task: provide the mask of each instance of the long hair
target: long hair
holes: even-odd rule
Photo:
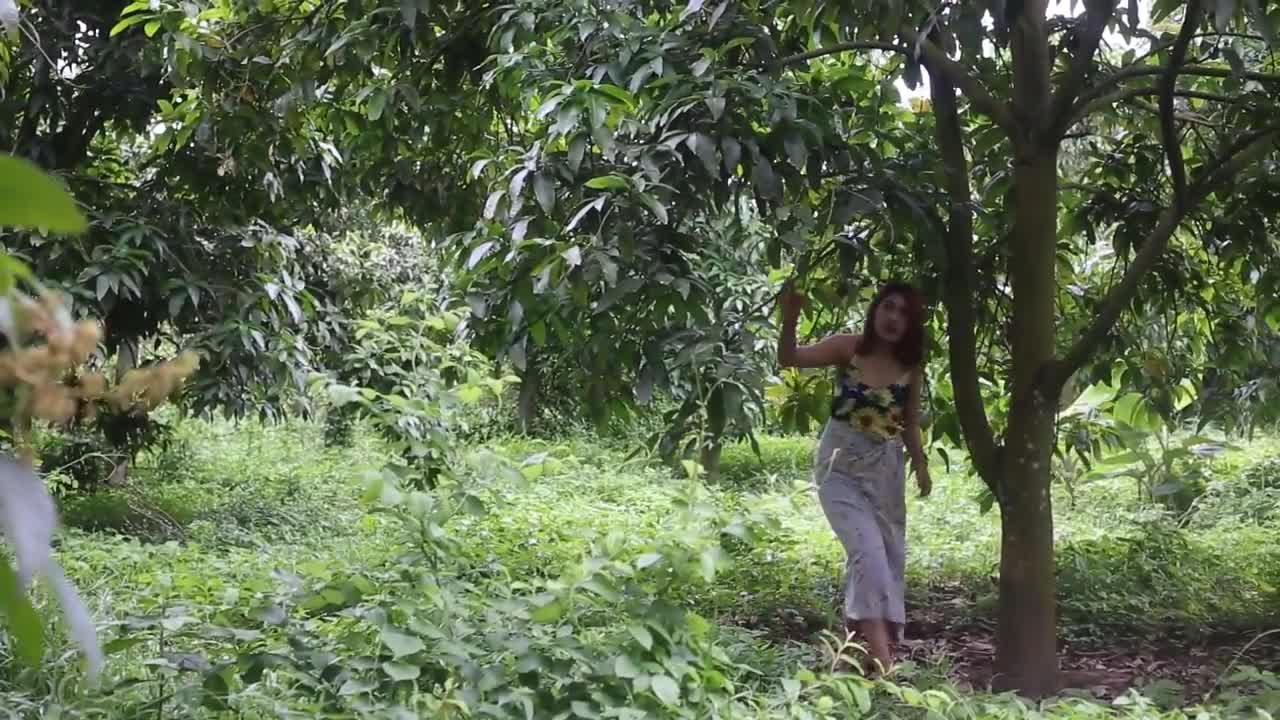
[[[856,355],[867,356],[885,341],[876,334],[875,325],[875,316],[883,302],[890,296],[897,295],[902,298],[906,320],[906,327],[902,336],[892,349],[893,354],[902,367],[915,368],[922,364],[924,354],[923,299],[921,293],[911,285],[903,282],[893,281],[885,284],[879,289],[868,310],[861,342],[856,349]]]

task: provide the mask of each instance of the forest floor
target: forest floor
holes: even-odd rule
[[[405,603],[404,553],[411,548],[398,522],[360,503],[362,471],[381,459],[379,444],[362,434],[352,448],[325,448],[316,426],[298,424],[276,427],[183,421],[170,448],[142,459],[131,488],[62,502],[66,531],[56,552],[97,613],[112,655],[107,693],[75,692],[75,653],[64,646],[53,672],[36,676],[11,668],[0,651],[0,707],[65,717],[150,716],[216,717],[197,698],[210,679],[186,680],[190,670],[236,657],[224,635],[249,602],[285,604],[282,586],[316,588],[329,598],[344,576],[377,579],[347,616],[367,614],[369,601]],[[714,621],[725,672],[742,672],[738,697],[764,717],[812,713],[822,680],[797,694],[794,678],[830,667],[843,555],[808,489],[812,442],[798,438],[763,438],[761,459],[745,447],[727,447],[718,479],[692,485],[643,460],[625,460],[628,441],[573,438],[558,441],[510,440],[489,446],[518,467],[540,469],[517,486],[487,480],[488,514],[455,525],[465,602],[490,603],[527,585],[555,590],[558,576],[572,577],[599,548],[621,543],[621,554],[704,547],[701,535],[672,519],[675,506],[711,514],[748,512],[767,520],[749,542],[737,543],[712,583],[662,586],[656,597]],[[1249,717],[1280,709],[1280,444],[1269,440],[1248,445],[1204,467],[1207,489],[1191,509],[1173,514],[1141,497],[1131,480],[1100,480],[1058,489],[1056,522],[1063,669],[1069,688],[1038,717],[1071,718],[1130,711],[1125,717]],[[999,514],[980,508],[978,482],[937,468],[933,497],[909,499],[908,562],[909,621],[904,663],[893,680],[951,698],[916,715],[899,708],[887,717],[1025,717],[1023,706],[987,695],[992,667]],[[364,711],[367,703],[332,712],[308,684],[241,680],[233,703],[241,716],[393,717]],[[347,624],[314,619],[304,627],[335,643],[324,656],[358,669],[369,665],[360,653],[344,661]],[[602,643],[598,619],[585,610],[556,621]],[[363,698],[401,697],[347,679],[337,697],[360,690]],[[919,698],[889,688],[894,704]],[[388,673],[409,672],[392,662]]]

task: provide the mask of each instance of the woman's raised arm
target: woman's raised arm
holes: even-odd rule
[[[811,368],[839,366],[851,362],[858,341],[857,335],[837,335],[826,338],[814,345],[798,346],[796,339],[796,325],[805,300],[788,284],[784,289],[780,299],[782,310],[782,324],[777,353],[778,363],[783,367]]]

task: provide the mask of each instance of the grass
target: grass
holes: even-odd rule
[[[96,612],[112,656],[105,690],[79,689],[74,654],[54,633],[55,651],[42,671],[24,670],[0,653],[0,706],[26,714],[103,717],[217,716],[223,703],[245,717],[392,717],[395,706],[435,714],[455,699],[488,716],[524,716],[518,708],[566,707],[565,712],[641,709],[653,716],[843,716],[864,714],[864,694],[890,717],[1029,717],[1032,709],[1014,700],[959,691],[947,675],[948,657],[905,668],[898,685],[830,675],[820,630],[833,622],[842,553],[807,488],[812,442],[802,438],[764,438],[760,459],[746,447],[726,448],[719,479],[693,484],[586,437],[561,441],[509,440],[492,448],[525,472],[519,483],[471,462],[463,477],[489,505],[489,513],[452,520],[446,532],[459,542],[446,565],[431,565],[416,554],[407,510],[371,514],[359,501],[361,472],[380,463],[378,444],[362,435],[350,449],[325,448],[318,427],[184,422],[170,448],[140,461],[131,488],[66,501],[57,555]],[[1258,510],[1254,487],[1270,488],[1280,447],[1268,440],[1250,445],[1221,463],[1219,482],[1189,522],[1155,515],[1126,485],[1100,482],[1057,493],[1064,635],[1080,643],[1143,636],[1168,627],[1265,631],[1280,606],[1280,521]],[[908,579],[913,606],[979,619],[990,615],[999,536],[999,514],[979,511],[977,480],[938,473],[932,498],[909,500]],[[1205,716],[1237,716],[1255,706],[1278,710],[1276,677],[1262,670],[1221,687]],[[1045,707],[1049,717],[1158,716],[1188,699],[1170,692],[1164,700],[1129,695],[1121,707],[1068,698]],[[386,634],[392,625],[409,638],[388,654]],[[751,535],[724,536],[717,529],[746,521]]]

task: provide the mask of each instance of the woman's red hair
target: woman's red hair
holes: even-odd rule
[[[883,340],[876,334],[874,323],[875,315],[882,303],[890,296],[897,295],[902,299],[907,322],[903,335],[893,348],[892,353],[902,366],[908,368],[916,368],[922,364],[924,354],[923,299],[921,293],[914,287],[906,283],[893,281],[885,284],[879,289],[868,310],[863,333],[855,353],[861,356],[870,355]]]

